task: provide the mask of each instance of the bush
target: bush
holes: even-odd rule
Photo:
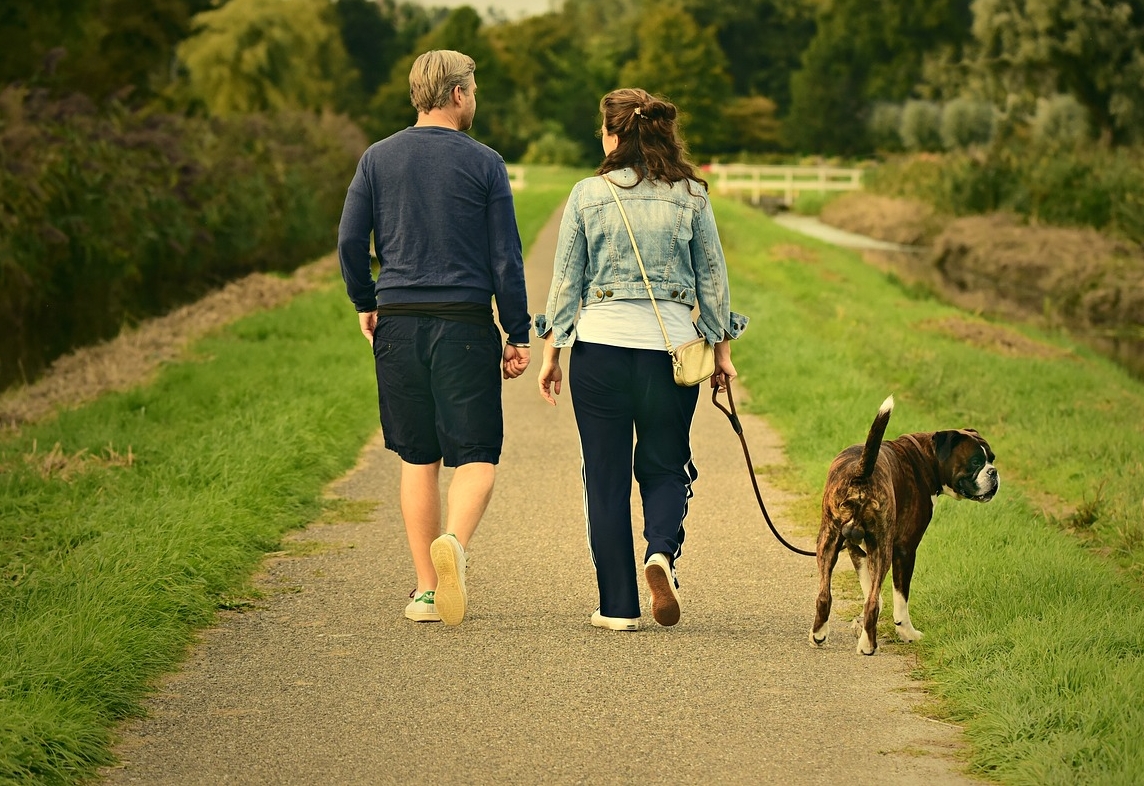
[[[1031,126],[1034,140],[1043,144],[1071,146],[1078,144],[1089,136],[1089,120],[1087,110],[1071,95],[1057,95],[1050,98],[1038,100]]]
[[[879,102],[874,105],[867,122],[867,129],[871,141],[877,150],[886,151],[900,151],[902,147],[902,139],[900,135],[903,110],[901,105],[885,102]]]
[[[932,205],[940,212],[961,216],[1007,210],[1023,217],[1058,226],[1087,227],[1116,233],[1135,242],[1144,242],[1144,155],[1138,150],[1085,146],[1064,150],[1054,145],[996,145],[983,152],[907,157],[887,163],[868,172],[864,182],[875,193],[920,200]]]
[[[580,145],[566,137],[558,131],[553,129],[548,129],[536,139],[530,142],[522,159],[522,163],[529,164],[552,165],[573,167],[582,165],[584,158],[584,154]]]
[[[115,107],[101,110],[81,95],[55,100],[45,92],[9,87],[0,94],[0,332],[7,338],[0,346],[0,387],[32,377],[56,357],[76,347],[114,337],[123,324],[166,311],[232,279],[254,271],[289,270],[332,247],[344,192],[364,143],[346,120],[299,113],[212,119],[126,112]]]
[[[942,148],[941,125],[941,107],[932,101],[907,101],[902,110],[900,136],[903,144],[908,151],[937,151]]]
[[[977,145],[987,144],[992,138],[995,125],[994,111],[992,105],[987,102],[963,97],[959,97],[946,104],[941,114],[940,130],[943,146],[947,149],[962,149]]]

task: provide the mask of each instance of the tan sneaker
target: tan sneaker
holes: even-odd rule
[[[463,620],[466,611],[467,597],[465,582],[466,560],[464,550],[455,536],[450,533],[439,537],[432,542],[430,553],[437,575],[438,582],[434,599],[437,612],[444,623],[448,625],[459,625]]]
[[[678,623],[680,616],[680,598],[676,584],[675,574],[668,555],[657,553],[649,557],[644,567],[644,573],[651,595],[652,614],[657,623],[663,626],[672,626]]]
[[[609,617],[602,615],[599,609],[596,609],[591,616],[591,624],[596,627],[616,631],[637,631],[639,628],[639,618],[621,618]]]

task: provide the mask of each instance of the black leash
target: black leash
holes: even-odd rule
[[[757,501],[765,519],[771,531],[781,544],[794,553],[806,556],[816,556],[816,552],[800,549],[787,542],[778,531],[774,525],[766,509],[757,481],[753,465],[741,423],[737,414],[729,380],[726,385],[726,391],[730,409],[722,405],[717,398],[720,388],[717,384],[712,391],[712,403],[727,416],[741,443]]]

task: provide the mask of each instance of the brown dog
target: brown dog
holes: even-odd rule
[[[881,606],[881,590],[887,571],[893,569],[894,620],[900,637],[907,642],[919,640],[923,634],[912,626],[907,608],[917,548],[931,519],[937,494],[948,494],[954,498],[988,502],[998,491],[999,481],[990,445],[973,429],[907,434],[883,444],[883,437],[895,403],[891,395],[882,404],[863,445],[853,445],[839,454],[830,466],[823,496],[821,527],[817,543],[819,586],[810,643],[820,647],[826,642],[831,604],[831,575],[844,544],[851,557],[865,597],[863,615],[857,622],[859,633],[857,652],[872,656],[877,649],[876,628]]]

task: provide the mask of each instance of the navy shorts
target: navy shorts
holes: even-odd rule
[[[442,459],[445,466],[453,467],[474,462],[498,464],[503,442],[503,414],[501,396],[501,336],[495,325],[476,325],[437,317],[403,316],[380,316],[373,337],[381,424],[386,448],[395,451],[407,464],[430,464]]]

